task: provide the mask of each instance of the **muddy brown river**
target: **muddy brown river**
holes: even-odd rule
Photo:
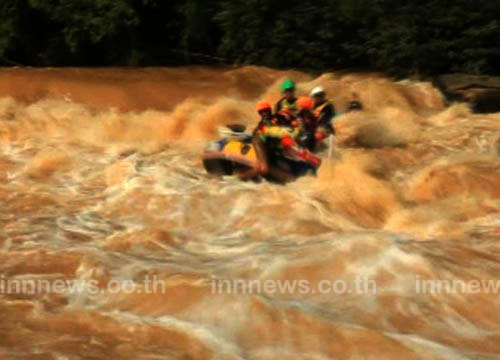
[[[479,360],[500,359],[500,164],[495,144],[500,136],[500,114],[473,114],[464,103],[447,105],[439,91],[427,83],[408,81],[397,82],[377,74],[325,74],[318,76],[254,67],[218,68],[183,68],[107,69],[53,69],[3,68],[0,73],[0,359],[78,360],[83,359],[259,359],[366,359]],[[316,177],[307,176],[285,186],[266,182],[244,182],[234,178],[208,176],[199,157],[206,143],[218,137],[218,126],[238,122],[252,127],[258,120],[253,106],[258,99],[278,100],[280,81],[290,76],[297,80],[299,94],[307,94],[314,86],[323,85],[340,113],[356,93],[366,108],[362,112],[341,114],[335,119],[336,139],[333,157],[321,152],[323,162]]]

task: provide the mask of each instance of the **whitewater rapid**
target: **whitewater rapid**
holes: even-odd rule
[[[225,69],[196,68],[154,69],[3,69],[0,75],[0,280],[97,281],[99,291],[19,293],[0,292],[0,358],[11,359],[474,359],[500,358],[500,298],[495,292],[422,293],[415,288],[418,280],[500,281],[500,255],[498,239],[500,232],[500,161],[494,147],[500,135],[500,115],[474,115],[465,104],[448,104],[431,84],[412,81],[397,82],[376,74],[326,74],[318,76],[253,67]],[[321,84],[341,112],[355,93],[365,105],[363,112],[341,115],[335,121],[337,147],[331,160],[325,154],[317,177],[306,177],[286,186],[207,176],[199,155],[207,142],[218,137],[217,127],[238,121],[251,127],[258,121],[253,106],[258,99],[278,100],[280,81],[291,75],[297,80],[299,94]],[[350,287],[342,292],[261,291],[253,293],[213,292],[215,281],[305,282],[314,290],[324,280],[345,282]],[[133,282],[136,292],[113,292],[105,286],[111,281]],[[357,294],[353,285],[357,278],[375,281],[377,290]],[[145,277],[160,279],[165,289],[160,293],[147,293],[144,282]]]

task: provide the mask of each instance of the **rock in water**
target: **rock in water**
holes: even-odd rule
[[[491,113],[500,111],[500,77],[486,76],[481,76],[462,74],[447,74],[439,76],[434,80],[435,84],[446,96],[450,101],[464,101],[470,103],[474,111],[480,113]]]

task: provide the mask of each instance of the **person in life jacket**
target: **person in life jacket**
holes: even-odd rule
[[[298,160],[307,161],[315,166],[319,166],[321,162],[320,159],[312,154],[306,149],[296,140],[299,136],[299,129],[287,126],[271,126],[265,128],[260,134],[260,139],[266,148],[266,157],[268,166],[273,166],[273,164],[276,160],[276,156],[286,156],[294,158]]]
[[[266,174],[275,163],[277,156],[282,156],[284,150],[296,142],[294,139],[297,135],[298,131],[291,126],[292,118],[290,111],[283,109],[277,114],[273,114],[271,104],[266,101],[259,101],[256,105],[256,110],[260,116],[260,120],[253,132],[252,142],[260,159],[260,163],[259,167],[240,173],[239,175],[241,179],[250,179]]]
[[[300,131],[298,139],[300,145],[301,145],[310,151],[314,151],[316,147],[316,139],[315,135],[318,127],[318,121],[317,117],[313,114],[313,101],[308,97],[300,97],[297,101],[298,109],[297,118],[299,130]]]
[[[283,109],[275,114],[272,113],[272,109],[270,103],[266,101],[261,101],[256,104],[256,109],[261,118],[253,133],[265,132],[266,127],[281,127],[290,128],[290,131],[297,127],[297,123],[289,110]]]
[[[281,87],[281,91],[283,96],[277,103],[275,107],[275,113],[278,113],[282,110],[286,110],[290,112],[292,116],[295,116],[298,110],[297,105],[297,99],[295,95],[295,91],[296,85],[294,81],[289,78],[282,83]]]
[[[295,138],[297,138],[299,134],[299,130],[292,119],[293,119],[289,112],[285,110],[282,110],[277,114],[268,122],[263,122],[256,133],[255,133],[266,146],[266,148],[272,152],[280,151],[291,144],[295,144]]]
[[[257,178],[265,174],[269,171],[268,154],[269,153],[268,144],[266,144],[266,139],[264,135],[270,127],[276,126],[277,121],[272,112],[272,107],[270,103],[266,101],[259,101],[256,105],[256,110],[260,117],[260,121],[254,129],[252,135],[251,142],[254,146],[256,152],[260,161],[258,166],[239,173],[240,180]]]
[[[255,134],[262,131],[266,127],[276,125],[278,122],[277,118],[273,115],[272,110],[271,104],[266,101],[259,101],[256,106],[256,110],[261,118],[253,133]]]
[[[318,126],[315,135],[317,141],[321,141],[331,134],[334,135],[335,133],[332,121],[335,115],[335,110],[334,106],[332,102],[326,98],[326,93],[324,89],[320,85],[311,91],[310,95],[313,100],[313,113],[317,119]]]

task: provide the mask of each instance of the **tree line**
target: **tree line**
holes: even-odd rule
[[[453,72],[462,72],[474,74],[498,74],[500,61],[500,0],[287,0],[39,0],[1,0],[0,5],[0,64],[5,65],[55,66],[165,66],[195,64],[252,64],[280,68],[293,68],[317,71],[347,69],[378,70],[401,76],[412,74],[428,75]]]

